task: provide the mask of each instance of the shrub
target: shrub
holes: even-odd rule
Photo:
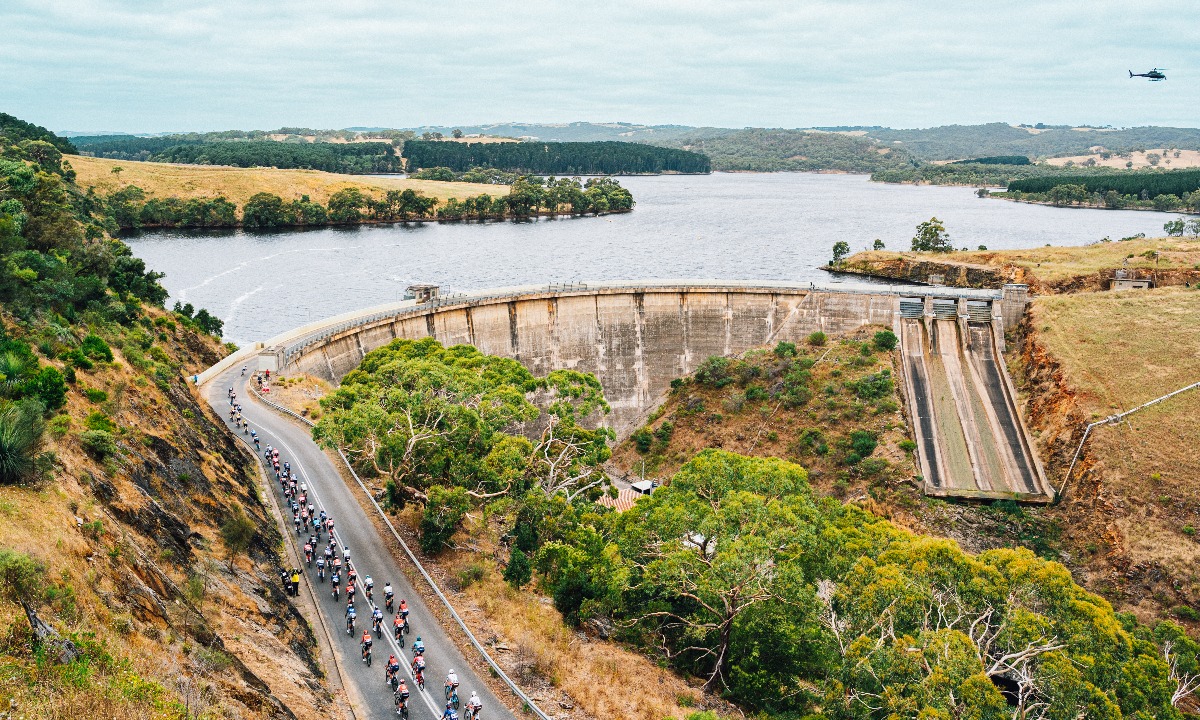
[[[514,547],[510,556],[509,562],[504,573],[504,580],[515,589],[519,589],[532,580],[532,567],[527,555],[518,547]]]
[[[705,359],[696,370],[695,377],[697,382],[716,388],[721,388],[733,381],[730,375],[730,362],[728,358],[713,355]]]
[[[439,486],[435,485],[429,488],[427,501],[420,524],[421,535],[420,542],[422,551],[430,554],[439,552],[448,546],[451,539],[463,521],[470,506],[469,496],[464,488]]]
[[[847,457],[847,464],[856,464],[862,459],[871,455],[877,446],[877,439],[874,433],[864,430],[856,430],[851,432],[848,441],[850,452]],[[852,461],[851,458],[857,458]]]
[[[80,438],[81,445],[88,454],[98,459],[104,459],[116,453],[116,443],[111,433],[105,430],[93,429],[81,433]]]
[[[478,562],[474,562],[469,564],[457,574],[457,578],[460,590],[464,590],[483,579],[486,574],[486,568]]]
[[[760,401],[768,399],[768,393],[763,387],[756,385],[752,385],[745,391],[745,399],[748,401]]]
[[[848,382],[847,386],[851,388],[859,398],[866,400],[875,400],[890,395],[894,387],[893,380],[889,369],[884,369],[879,372],[865,376],[857,381]]]
[[[894,332],[890,330],[883,330],[875,333],[873,337],[873,343],[875,348],[882,351],[891,351],[898,345],[898,338]]]
[[[647,427],[643,426],[631,434],[631,438],[634,442],[638,451],[643,454],[649,452],[651,448],[653,440],[653,435]]]
[[[665,445],[669,443],[673,434],[674,427],[670,421],[665,421],[655,430],[654,434],[657,439]]]
[[[38,469],[44,424],[42,419],[43,407],[35,401],[26,401],[9,405],[0,410],[0,482],[8,484],[23,481],[36,473]]]
[[[104,412],[94,411],[88,415],[85,421],[85,426],[91,430],[101,430],[110,433],[115,432],[117,428],[111,419]]]
[[[798,455],[802,455],[811,453],[819,455],[827,454],[828,447],[823,434],[819,429],[813,428],[806,428],[799,435],[793,447],[793,451]]]
[[[86,398],[93,403],[97,403],[104,402],[109,397],[106,391],[94,388],[87,388],[83,391]]]
[[[80,350],[84,356],[92,360],[108,362],[112,362],[113,356],[111,349],[107,343],[101,338],[93,334],[89,334],[84,339],[81,345]]]
[[[901,450],[911,453],[916,449],[916,443],[912,440],[907,438],[900,441],[899,446]]]
[[[773,351],[776,356],[782,358],[787,358],[796,356],[797,352],[796,345],[790,342],[782,341],[775,346]]]
[[[827,335],[821,331],[817,331],[812,333],[808,336],[807,341],[810,345],[819,347],[825,345],[827,341]]]

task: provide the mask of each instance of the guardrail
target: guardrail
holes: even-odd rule
[[[440,588],[396,530],[389,519],[355,471],[347,458],[339,447],[338,454],[344,464],[414,566],[450,614],[472,645],[487,663],[492,670],[527,707],[532,712],[542,720],[552,720],[504,671],[495,661],[471,631]],[[273,408],[310,426],[316,425],[312,421],[289,409],[264,398],[259,393],[255,393],[256,399]]]
[[[901,285],[852,285],[840,287],[810,283],[770,283],[749,281],[695,280],[691,281],[665,280],[654,281],[588,283],[550,283],[546,285],[505,288],[473,294],[459,293],[443,295],[420,304],[405,303],[365,315],[346,319],[335,324],[315,330],[286,345],[283,350],[284,362],[290,362],[306,348],[348,330],[386,320],[424,314],[431,310],[450,306],[487,303],[538,294],[566,294],[602,292],[606,290],[653,291],[671,288],[733,288],[749,290],[785,290],[904,296],[932,296],[989,300],[1001,299],[1003,295],[1000,290],[992,290]]]

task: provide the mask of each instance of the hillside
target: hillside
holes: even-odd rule
[[[30,718],[134,718],[165,717],[326,718],[338,712],[326,687],[316,637],[277,583],[281,541],[277,521],[259,495],[262,482],[251,459],[184,380],[228,351],[213,335],[221,326],[206,312],[169,313],[161,307],[167,293],[125,245],[110,238],[48,141],[0,139],[0,237],[7,269],[0,281],[0,636],[0,693],[7,716]]]
[[[343,189],[354,188],[373,194],[394,190],[410,189],[443,201],[451,198],[464,199],[482,194],[498,195],[507,191],[507,186],[424,181],[382,176],[351,176],[312,170],[287,170],[271,168],[240,168],[115,160],[73,155],[69,161],[77,176],[77,182],[81,188],[96,187],[98,191],[107,192],[134,184],[153,196],[186,198],[223,196],[240,206],[257,192],[268,192],[290,201],[307,195],[318,203],[326,203],[333,194]]]
[[[1200,544],[1195,533],[1200,524],[1200,459],[1194,450],[1200,443],[1200,388],[1130,416],[1125,421],[1093,430],[1058,513],[1072,530],[1063,541],[1089,584],[1119,606],[1146,618],[1166,615],[1200,621]],[[1041,434],[1039,442],[1059,470],[1054,481],[1060,483],[1081,436],[1080,425],[1124,411],[1200,380],[1200,290],[1173,287],[1155,290],[1057,295],[1036,298],[1031,308],[1024,342],[1013,362],[1024,377],[1030,415]]]

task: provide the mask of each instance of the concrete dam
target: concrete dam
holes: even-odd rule
[[[818,287],[805,284],[678,281],[522,287],[396,303],[323,320],[244,350],[204,374],[256,359],[258,367],[282,374],[305,373],[335,382],[358,366],[365,354],[396,339],[434,337],[445,345],[470,344],[484,352],[516,359],[538,376],[563,367],[597,374],[613,411],[605,421],[624,438],[666,397],[671,379],[689,374],[710,355],[730,356],[781,341],[801,342],[818,329],[833,337],[869,325],[890,327],[901,337],[904,362],[901,380],[918,445],[918,454],[927,493],[1048,500],[1051,492],[1017,411],[1014,391],[1002,361],[1004,329],[1019,321],[1027,299],[1025,286],[1007,286],[1002,290],[869,285]],[[940,326],[947,311],[954,319]]]

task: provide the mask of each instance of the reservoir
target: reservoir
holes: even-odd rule
[[[717,173],[706,176],[663,176],[619,178],[638,202],[633,212],[619,215],[524,222],[372,225],[265,233],[238,231],[161,231],[126,238],[134,253],[152,269],[167,274],[162,281],[173,299],[204,307],[225,320],[225,338],[241,346],[332,315],[399,300],[410,283],[434,283],[451,292],[517,285],[653,278],[709,278],[829,283],[839,279],[822,270],[836,241],[846,240],[854,251],[868,249],[877,237],[890,249],[908,249],[916,225],[934,215],[944,222],[955,247],[1002,249],[1084,244],[1138,234],[1161,235],[1163,223],[1174,215],[1154,212],[1058,208],[976,198],[974,188],[872,184],[865,175]]]

